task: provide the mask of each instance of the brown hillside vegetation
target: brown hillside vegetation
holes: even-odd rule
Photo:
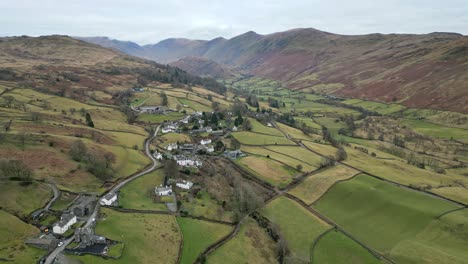
[[[212,60],[222,65],[243,70],[251,74],[282,81],[290,88],[311,92],[330,93],[343,96],[361,98],[386,102],[397,101],[409,107],[441,109],[468,113],[468,37],[452,33],[434,33],[422,35],[400,34],[339,35],[312,29],[296,29],[267,35],[260,35],[254,32],[248,32],[228,40],[220,38],[210,41],[171,39],[149,46],[144,46],[145,52],[141,56],[161,62],[170,62],[189,56],[196,56]]]

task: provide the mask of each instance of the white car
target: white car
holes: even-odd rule
[[[61,241],[60,243],[59,241],[58,247],[64,246],[62,245],[65,244]]]

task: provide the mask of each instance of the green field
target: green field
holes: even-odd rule
[[[183,235],[184,243],[181,260],[181,264],[190,264],[194,263],[198,256],[209,246],[222,238],[227,235],[231,231],[233,227],[228,225],[218,224],[210,222],[188,218],[184,218],[178,217],[177,221]]]
[[[298,146],[267,146],[266,148],[276,152],[283,153],[283,154],[291,156],[308,163],[316,168],[318,168],[320,165],[322,158],[322,157],[308,150]]]
[[[260,133],[265,134],[282,137],[283,135],[282,133],[275,128],[273,127],[269,127],[264,125],[258,121],[252,118],[249,118],[250,121],[252,126],[252,132]]]
[[[212,253],[207,258],[207,263],[217,264],[220,263],[230,263],[234,264],[243,263],[276,263],[276,254],[275,250],[276,246],[272,239],[268,235],[264,229],[260,228],[254,220],[249,217],[242,225],[240,230],[233,239],[230,240]]]
[[[329,228],[329,226],[300,205],[294,201],[284,197],[280,197],[267,204],[261,212],[266,217],[272,222],[278,225],[283,235],[288,242],[292,255],[292,259],[296,258],[306,262],[310,261],[310,253],[313,242],[320,234]]]
[[[179,246],[181,238],[175,216],[151,214],[123,213],[117,212],[110,209],[103,208],[101,211],[105,217],[97,222],[96,234],[101,235],[114,240],[125,242],[122,258],[115,260],[106,260],[102,258],[89,255],[81,256],[72,256],[72,258],[77,259],[85,263],[134,263],[136,259],[140,263],[155,263],[155,260],[163,260],[167,263],[175,263],[178,255]]]
[[[381,261],[360,245],[339,231],[332,230],[319,239],[312,253],[312,259],[311,263],[326,264],[346,264],[351,263],[374,264],[382,263]]]
[[[339,183],[336,185],[316,202],[314,207],[320,212],[341,226],[347,231],[372,248],[392,258],[393,254],[392,250],[401,242],[413,238],[420,233],[440,214],[459,207],[451,203],[409,189],[401,188],[365,175],[360,175],[351,180]]]
[[[171,121],[178,120],[182,118],[183,118],[184,114],[176,112],[170,112],[166,114],[140,114],[138,117],[138,121],[140,121],[148,123],[161,123],[167,121]]]
[[[281,187],[285,186],[292,181],[294,175],[298,173],[295,169],[287,166],[279,162],[264,157],[256,156],[248,156],[240,159],[236,162],[244,167],[249,170],[255,175],[260,178],[274,185],[281,186]]]
[[[162,203],[154,203],[153,200],[154,188],[162,184],[164,177],[163,172],[161,169],[152,172],[146,175],[140,177],[134,180],[121,189],[119,195],[119,205],[125,208],[135,209],[152,210],[166,210],[166,206]]]
[[[53,195],[50,187],[42,183],[33,183],[25,186],[21,186],[19,182],[11,181],[0,181],[0,208],[12,214],[14,214],[22,217],[26,217],[32,212],[45,206],[47,202],[51,199]]]
[[[285,145],[294,145],[294,143],[286,138],[282,136],[273,136],[256,133],[252,132],[243,131],[241,132],[235,132],[231,134],[242,144],[251,145],[272,145],[276,144]]]
[[[0,259],[5,259],[7,263],[36,263],[46,253],[45,251],[27,246],[24,243],[26,239],[31,238],[39,234],[39,230],[33,226],[25,223],[16,217],[0,209]]]
[[[234,215],[232,211],[224,210],[221,205],[220,202],[210,196],[210,195],[206,190],[202,190],[196,197],[187,202],[183,198],[181,199],[182,203],[180,210],[187,211],[189,215],[196,216],[202,216],[211,219],[223,221],[228,222],[232,222],[234,218]],[[184,197],[188,194],[186,193],[179,193]]]
[[[415,130],[415,131],[428,136],[444,139],[450,139],[452,138],[456,140],[461,141],[468,144],[468,130],[460,128],[447,127],[418,120],[411,120],[407,119],[402,121],[402,123]]]
[[[297,197],[303,201],[307,204],[311,204],[318,199],[332,186],[338,181],[348,179],[357,173],[357,171],[342,165],[338,165],[320,172],[320,173],[312,175],[308,177],[301,183],[290,191],[289,193]]]

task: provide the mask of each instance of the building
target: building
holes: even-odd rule
[[[214,146],[213,145],[209,145],[205,147],[206,152],[210,153],[214,152]]]
[[[205,128],[205,130],[207,133],[211,133],[213,131],[211,127],[210,128],[209,126]]]
[[[226,150],[223,154],[223,156],[224,156],[231,159],[236,159],[240,157],[245,156],[245,154],[240,150],[230,151]]]
[[[132,92],[144,92],[144,88],[138,87],[139,88],[136,87],[131,89],[134,91]]]
[[[113,204],[113,203],[117,201],[117,193],[116,193],[111,192],[107,194],[100,200],[100,204],[102,205],[106,205],[109,206]]]
[[[183,117],[185,118],[181,120],[182,123],[187,124],[189,123],[190,117],[191,116],[185,116],[187,117]]]
[[[223,130],[213,130],[215,131],[211,131],[211,134],[219,136],[221,136],[225,133],[224,132]]]
[[[49,252],[55,249],[57,246],[59,242],[59,240],[52,236],[48,237],[38,238],[34,238],[28,239],[25,243],[30,246],[31,246],[48,250]]]
[[[178,147],[177,143],[169,143],[165,148],[166,150],[171,151],[177,149]]]
[[[156,150],[153,154],[154,158],[158,160],[162,160],[163,156],[162,158],[162,154],[157,151]]]
[[[159,196],[167,196],[172,194],[172,186],[169,185],[167,186],[160,185],[159,187],[155,187],[155,194]]]
[[[202,166],[202,162],[194,157],[189,157],[182,155],[175,155],[173,158],[177,163],[180,166],[188,167],[193,166],[200,167]]]
[[[160,114],[164,113],[165,109],[165,107],[161,106],[142,106],[135,108],[142,113],[155,114]]]
[[[94,227],[93,226],[89,226],[89,227],[78,228],[75,230],[74,237],[74,241],[75,243],[79,243],[79,248],[85,248],[89,246],[91,246],[95,244],[105,244],[107,243],[107,239],[105,237],[101,236],[95,235]]]
[[[189,151],[189,152],[194,150],[196,146],[195,144],[190,143],[186,143],[181,145],[180,144],[179,149],[185,151]]]
[[[58,222],[54,224],[53,228],[53,232],[57,234],[63,234],[68,231],[68,230],[71,226],[77,222],[77,217],[73,214],[63,214]]]
[[[273,126],[269,121],[267,124],[267,127],[273,127]]]
[[[193,182],[184,180],[183,181],[176,183],[177,188],[178,187],[186,190],[190,190],[193,186]]]
[[[96,201],[97,200],[95,196],[87,195],[80,195],[73,203],[69,208],[68,210],[78,217],[83,217],[88,215],[93,212]]]
[[[212,142],[212,140],[208,138],[204,139],[201,139],[200,144],[203,145],[211,144]]]
[[[238,131],[237,125],[236,127],[235,125],[232,129],[233,133],[234,132]]]

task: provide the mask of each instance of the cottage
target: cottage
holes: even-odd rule
[[[234,132],[238,131],[237,125],[236,127],[235,125],[232,129],[233,133]]]
[[[213,131],[211,127],[210,128],[209,126],[205,128],[205,130],[207,133],[211,133]]]
[[[212,140],[208,138],[204,138],[206,139],[201,139],[200,144],[203,145],[211,144],[212,142]]]
[[[139,88],[136,87],[131,89],[134,91],[132,92],[144,92],[144,88],[138,87]]]
[[[222,154],[226,157],[232,159],[236,159],[240,157],[245,156],[245,155],[241,150],[229,151],[227,150]]]
[[[169,185],[167,186],[160,185],[159,187],[155,187],[155,194],[159,196],[167,196],[172,194],[172,186]]]
[[[182,155],[176,155],[173,157],[179,166],[183,166],[187,167],[192,166],[200,167],[202,166],[202,162],[199,160],[193,157],[189,157]]]
[[[189,123],[190,117],[191,116],[186,116],[185,118],[181,120],[182,123],[187,124]]]
[[[95,196],[85,195],[80,195],[67,210],[71,212],[75,215],[79,217],[83,217],[88,215],[93,211],[96,201],[97,200]]]
[[[269,121],[267,124],[267,127],[273,127],[273,126]]]
[[[157,151],[156,150],[153,154],[154,158],[158,160],[162,160],[163,157],[162,154]]]
[[[168,144],[165,148],[166,150],[171,151],[177,149],[178,147],[177,143],[172,143]]]
[[[181,150],[186,151],[193,151],[195,149],[196,145],[191,143],[186,143],[179,146],[180,151]]]
[[[163,106],[139,106],[141,107],[137,107],[137,111],[138,110],[143,113],[154,114],[159,114],[164,113],[165,109]]]
[[[184,180],[183,181],[176,183],[177,188],[178,187],[186,190],[190,190],[193,186],[193,182]]]
[[[216,131],[211,131],[211,134],[220,136],[224,134],[224,131],[222,130],[214,130]]]
[[[117,202],[117,194],[112,192],[111,192],[107,194],[100,200],[100,204],[104,206],[105,205],[109,206],[113,204],[116,200]]]
[[[54,224],[53,228],[53,232],[57,234],[63,234],[68,231],[68,230],[71,226],[77,222],[77,217],[73,214],[63,214],[58,222]]]
[[[210,153],[214,152],[214,146],[213,145],[209,145],[205,147],[206,152]]]

